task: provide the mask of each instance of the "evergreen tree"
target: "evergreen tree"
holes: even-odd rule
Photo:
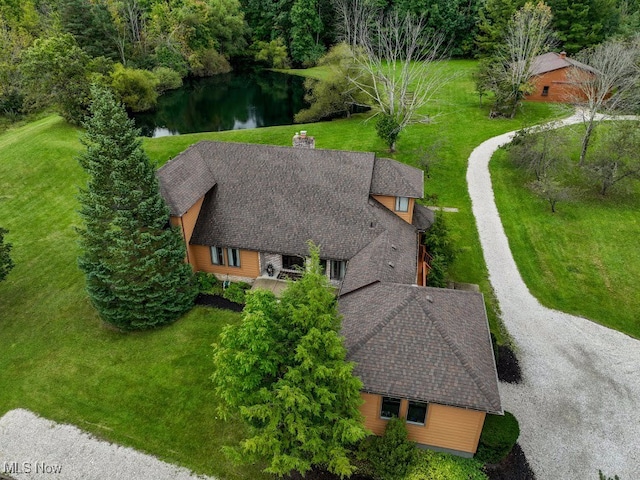
[[[215,372],[213,376],[217,394],[222,401],[221,413],[238,415],[252,427],[250,437],[242,442],[236,453],[245,460],[265,459],[268,463],[267,472],[282,475],[295,470],[304,474],[315,465],[322,465],[340,476],[349,475],[355,470],[348,460],[349,447],[365,437],[365,432],[359,411],[361,382],[352,375],[353,364],[346,362],[346,351],[339,333],[340,323],[336,300],[320,267],[318,249],[312,246],[309,265],[301,280],[290,284],[279,302],[271,292],[257,291],[248,295],[242,323],[226,327],[214,349]]]
[[[319,42],[320,34],[323,29],[322,22],[316,0],[295,0],[292,6],[290,15],[291,23],[291,39],[290,46],[291,56],[293,60],[306,66],[313,65],[322,55],[324,51],[324,46]]]
[[[4,236],[8,231],[0,227],[0,282],[4,280],[12,268],[13,268],[14,264],[10,256],[12,245],[4,242]]]
[[[145,329],[172,322],[192,306],[196,294],[190,266],[184,262],[185,250],[179,233],[168,226],[169,212],[160,194],[154,168],[142,148],[132,121],[128,117],[123,107],[115,101],[112,93],[104,87],[92,86],[91,118],[86,122],[87,132],[82,142],[88,147],[78,160],[89,175],[87,187],[80,192],[81,211],[84,227],[79,230],[82,250],[79,265],[86,275],[87,289],[92,302],[103,320],[123,330]]]

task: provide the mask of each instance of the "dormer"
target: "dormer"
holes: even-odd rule
[[[408,223],[412,224],[415,204],[415,200],[424,196],[424,174],[422,170],[404,164],[391,159],[377,158],[375,160],[370,191],[371,196],[383,205]]]

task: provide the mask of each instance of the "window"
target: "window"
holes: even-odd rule
[[[219,247],[216,247],[212,246],[211,249],[211,260],[212,264],[217,265],[224,265],[224,262],[223,249]]]
[[[240,258],[239,249],[231,248],[227,248],[227,252],[228,264],[231,267],[240,267]]]
[[[384,419],[389,419],[393,417],[398,417],[400,412],[400,408],[401,400],[397,398],[387,397],[383,397],[382,402],[380,417]]]
[[[322,273],[326,275],[327,269],[327,260],[325,259],[320,259],[320,268]]]
[[[346,265],[345,261],[336,260],[332,260],[331,265],[330,278],[333,280],[339,280],[341,281],[344,277]]]
[[[543,86],[542,96],[548,96],[549,90],[549,86]]]
[[[427,404],[425,403],[409,401],[407,416],[407,422],[410,423],[423,425],[425,424],[427,409]]]
[[[399,212],[408,212],[409,201],[408,197],[396,197],[396,199],[395,210]]]
[[[284,269],[295,270],[300,269],[304,269],[305,263],[305,259],[299,256],[282,255],[282,265]]]

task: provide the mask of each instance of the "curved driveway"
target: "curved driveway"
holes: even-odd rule
[[[486,141],[476,148],[469,158],[467,177],[469,192],[490,279],[500,305],[503,320],[517,346],[524,379],[520,385],[500,384],[503,407],[517,415],[521,428],[520,443],[538,480],[555,479],[569,480],[598,479],[598,470],[612,477],[617,474],[621,480],[640,479],[640,342],[621,333],[604,327],[588,320],[543,307],[531,294],[521,278],[509,247],[494,199],[488,165],[493,152],[501,145],[510,142],[514,131]],[[581,122],[581,116],[575,115],[561,122],[557,126]]]

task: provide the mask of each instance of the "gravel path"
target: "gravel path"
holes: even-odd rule
[[[39,417],[27,410],[18,409],[10,411],[0,419],[0,478],[5,474],[15,479],[80,480],[177,480],[210,479],[210,477],[196,476],[186,469],[163,462],[152,456],[127,448],[95,439],[74,426],[57,424]]]
[[[538,479],[586,480],[598,478],[598,468],[610,476],[619,475],[621,480],[640,479],[640,342],[621,333],[598,325],[588,320],[543,307],[529,292],[520,275],[511,253],[495,203],[488,166],[492,154],[501,145],[509,142],[514,132],[489,139],[476,148],[469,158],[467,182],[491,283],[499,301],[503,319],[518,348],[524,380],[520,385],[500,384],[503,407],[517,415],[521,428],[520,443]],[[566,125],[581,121],[579,114],[560,123]]]

